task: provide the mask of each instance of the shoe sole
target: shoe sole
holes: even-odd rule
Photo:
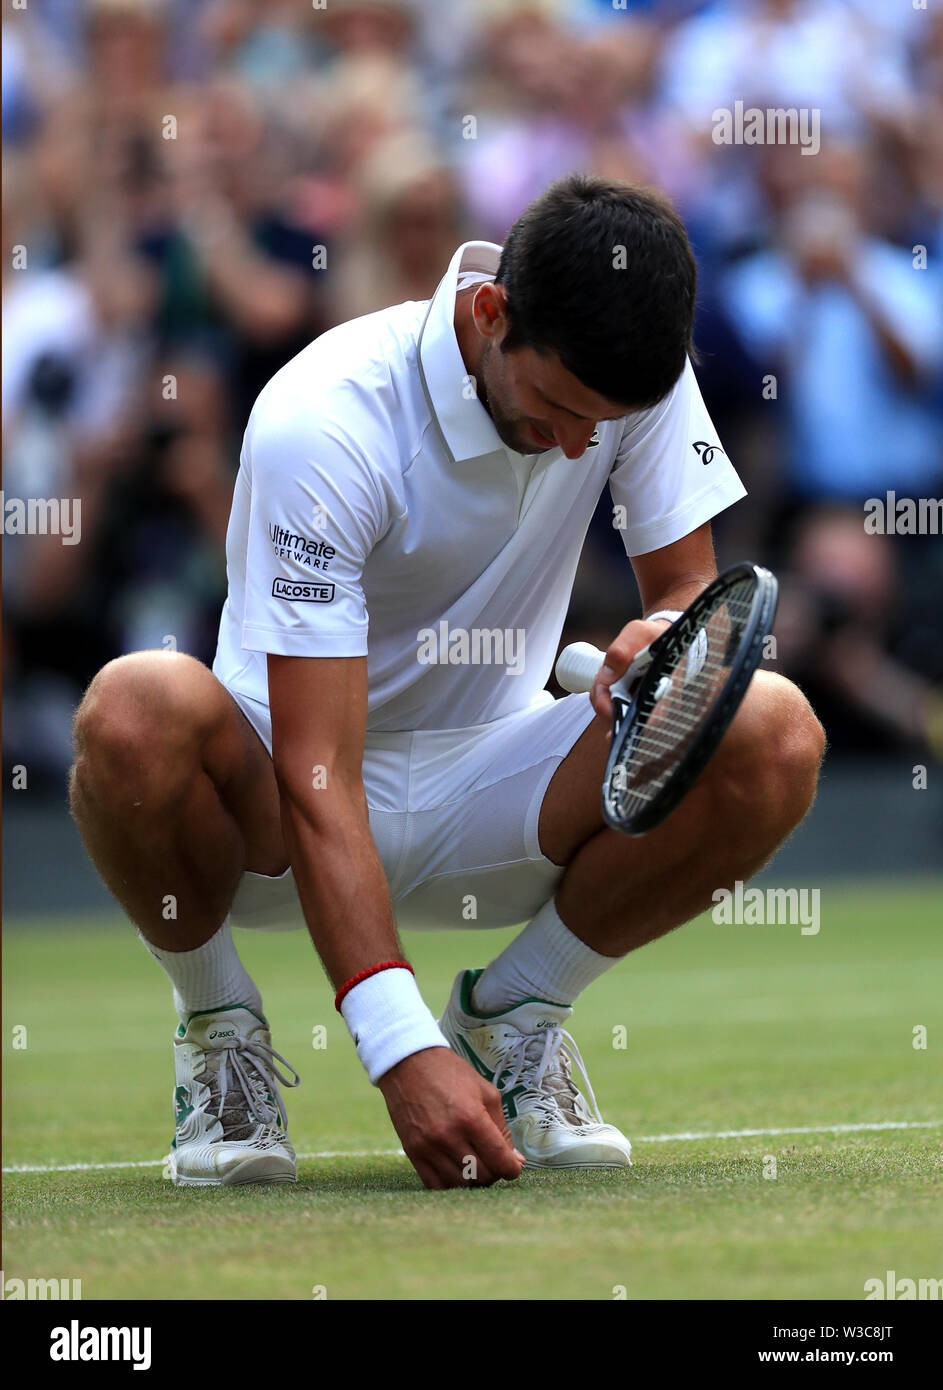
[[[530,1169],[539,1169],[544,1171],[563,1170],[575,1171],[582,1170],[627,1170],[632,1167],[631,1163],[606,1162],[594,1163],[589,1162],[557,1163],[538,1162],[526,1159],[524,1172]]]
[[[297,1183],[297,1177],[288,1175],[265,1177],[245,1177],[237,1176],[224,1179],[204,1178],[192,1178],[176,1177],[172,1179],[172,1184],[177,1187],[257,1185],[292,1184]]]
[[[172,1171],[171,1180],[174,1186],[191,1186],[195,1187],[210,1186],[261,1185],[292,1183],[298,1181],[296,1172],[275,1171],[266,1173],[265,1168],[268,1160],[263,1157],[251,1157],[221,1177],[206,1177],[184,1176]]]

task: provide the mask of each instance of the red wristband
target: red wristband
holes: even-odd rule
[[[340,1013],[343,1000],[352,989],[367,979],[385,970],[397,968],[404,968],[414,975],[414,970],[408,962],[401,960],[389,960],[364,969],[350,978],[338,989],[335,999],[335,1008]]]

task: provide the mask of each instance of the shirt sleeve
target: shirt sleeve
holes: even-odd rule
[[[247,429],[243,458],[250,489],[242,643],[245,649],[281,655],[323,657],[366,655],[369,620],[363,586],[364,562],[389,524],[384,494],[372,469],[340,427],[324,419],[298,426],[296,419],[278,419],[276,410],[261,408],[259,402]]]
[[[631,557],[658,549],[686,536],[747,493],[721,445],[702,398],[690,360],[669,396],[652,409],[628,418],[609,480],[616,524],[621,533],[627,555]]]

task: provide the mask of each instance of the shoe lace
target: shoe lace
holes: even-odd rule
[[[299,1074],[283,1056],[262,1041],[238,1038],[219,1049],[219,1063],[217,1073],[220,1096],[216,1114],[221,1123],[228,1093],[232,1090],[240,1092],[245,1102],[248,1119],[269,1126],[272,1120],[272,1100],[277,1111],[282,1130],[287,1130],[287,1116],[279,1090],[278,1081],[289,1088],[296,1087],[300,1082]],[[279,1070],[277,1063],[281,1063],[291,1074],[292,1079]]]
[[[602,1125],[602,1117],[580,1052],[572,1036],[560,1026],[532,1034],[520,1033],[508,1043],[505,1055],[507,1069],[495,1080],[499,1091],[507,1091],[521,1081],[534,1096],[534,1108],[541,1110],[547,1123],[558,1118],[558,1112],[562,1111],[573,1125],[584,1124],[590,1117],[584,1097],[572,1078],[571,1069],[575,1069],[596,1121]]]

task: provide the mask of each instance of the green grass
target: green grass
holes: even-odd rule
[[[302,1159],[297,1187],[177,1191],[162,1179],[161,1166],[4,1175],[6,1277],[81,1277],[84,1298],[310,1298],[318,1285],[332,1298],[611,1298],[618,1285],[632,1298],[862,1298],[864,1280],[894,1268],[901,1277],[940,1277],[943,1236],[943,1127],[829,1133],[822,1126],[943,1120],[941,885],[933,882],[862,890],[823,885],[819,936],[783,926],[720,927],[705,918],[625,960],[582,996],[572,1024],[605,1115],[633,1137],[635,1165],[629,1173],[525,1173],[519,1183],[478,1191],[426,1193],[397,1147],[381,1097],[366,1081],[305,936],[238,933],[241,955],[263,990],[277,1048],[302,1072],[302,1087],[287,1094],[293,1141],[300,1154],[340,1150],[344,1157]],[[73,920],[7,926],[4,955],[5,1167],[160,1159],[171,1138],[172,1018],[169,989],[128,926]],[[441,1006],[457,968],[485,963],[510,934],[413,935],[406,941],[429,1004]],[[658,1136],[804,1126],[816,1132],[678,1140]],[[311,1047],[316,1025],[327,1026],[327,1048]],[[917,1025],[928,1028],[927,1049],[912,1047]],[[27,1028],[26,1049],[10,1045],[17,1025]],[[777,1159],[776,1179],[762,1176],[769,1155]],[[612,1046],[619,1027],[626,1029],[627,1047]]]

